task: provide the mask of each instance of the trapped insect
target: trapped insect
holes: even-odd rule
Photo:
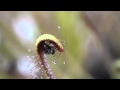
[[[37,63],[35,67],[36,69],[36,67],[40,67],[40,68],[42,72],[43,73],[44,73],[43,78],[45,78],[45,77],[49,78],[55,78],[52,72],[51,71],[47,61],[45,58],[45,55],[54,55],[57,51],[59,53],[57,58],[55,60],[57,59],[57,61],[62,52],[64,52],[64,43],[60,42],[60,40],[53,35],[51,34],[42,34],[44,35],[40,35],[37,39],[35,44],[36,50],[36,61],[35,62]],[[56,61],[51,61],[55,64],[56,64]],[[65,60],[63,63],[65,64]],[[44,74],[46,76],[44,77]]]

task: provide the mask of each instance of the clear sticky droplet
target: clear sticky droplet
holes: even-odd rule
[[[47,79],[50,79],[50,77],[47,77]]]
[[[31,60],[31,57],[30,56],[26,56],[30,63]]]
[[[40,78],[43,79],[43,77]]]
[[[59,25],[58,28],[61,28]]]
[[[25,56],[28,58],[30,58],[30,56]]]
[[[46,66],[47,69],[50,69],[48,68],[50,67]]]
[[[46,73],[49,73],[51,71],[46,71]]]
[[[66,61],[64,61],[63,64],[66,64]]]
[[[41,70],[40,66],[38,70]]]
[[[43,65],[41,65],[41,68],[45,66]]]
[[[50,65],[47,66],[50,67]]]
[[[53,73],[51,72],[48,73],[51,75],[53,75]]]
[[[37,62],[41,65],[43,63],[39,62]]]
[[[32,51],[30,50],[32,49],[28,49],[28,52]]]
[[[44,63],[48,63],[44,60],[43,61]]]
[[[52,79],[54,79],[54,76],[51,76]]]
[[[65,46],[65,40],[63,40],[62,43],[63,46]]]
[[[52,60],[53,64],[57,64],[55,63],[57,62],[53,61]]]
[[[35,56],[32,56],[32,58],[35,58]]]
[[[54,63],[54,61],[51,62]]]
[[[57,64],[55,61],[54,64]]]
[[[28,58],[29,61],[31,61],[31,58]]]
[[[35,76],[31,79],[37,79],[39,77]]]
[[[50,69],[49,67],[48,71],[52,70]]]

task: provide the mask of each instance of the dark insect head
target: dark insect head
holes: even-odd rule
[[[55,52],[55,48],[50,46],[46,44],[44,46],[44,53],[49,54],[54,54]]]
[[[53,44],[48,41],[45,41],[44,46],[44,53],[47,54],[54,54],[55,52],[55,48]]]

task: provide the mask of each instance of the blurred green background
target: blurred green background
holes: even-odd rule
[[[83,12],[77,11],[0,11],[0,79],[15,79],[19,78],[20,79],[24,78],[25,79],[29,79],[33,77],[30,73],[30,67],[27,67],[30,62],[29,61],[27,57],[30,57],[34,55],[35,51],[35,42],[38,36],[45,33],[54,34],[62,41],[65,40],[65,46],[66,60],[67,62],[64,66],[63,61],[65,60],[64,55],[64,53],[60,56],[58,61],[57,64],[53,64],[52,61],[55,58],[49,55],[47,59],[50,65],[50,67],[56,78],[61,79],[97,79],[95,78],[102,79],[110,79],[114,78],[118,79],[120,76],[119,74],[120,70],[119,68],[120,64],[119,60],[120,54],[120,40],[119,42],[120,34],[120,21],[120,12],[107,12],[100,11],[102,12],[92,11],[81,11]],[[60,29],[58,28],[60,25]]]

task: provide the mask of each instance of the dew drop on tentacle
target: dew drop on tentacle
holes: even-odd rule
[[[52,79],[54,79],[54,76],[51,76]]]
[[[63,64],[66,64],[66,61],[64,61]]]
[[[34,59],[35,57],[33,54],[32,58]]]
[[[32,49],[28,49],[28,52],[32,51],[30,50]]]
[[[65,40],[64,40],[61,42],[64,48],[65,45]]]
[[[53,75],[53,73],[51,72],[49,72],[49,75]]]
[[[28,58],[28,59],[30,63],[32,59],[30,58]]]
[[[43,77],[40,78],[43,79]]]
[[[53,60],[52,63],[55,64],[56,64],[56,61]]]
[[[47,77],[47,79],[50,79],[50,77]]]
[[[54,63],[54,61],[51,62]]]
[[[31,79],[39,79],[37,78],[39,77],[35,76]]]
[[[26,56],[28,58],[31,56]]]
[[[61,28],[59,25],[58,28]]]
[[[55,61],[54,64],[57,64]]]

